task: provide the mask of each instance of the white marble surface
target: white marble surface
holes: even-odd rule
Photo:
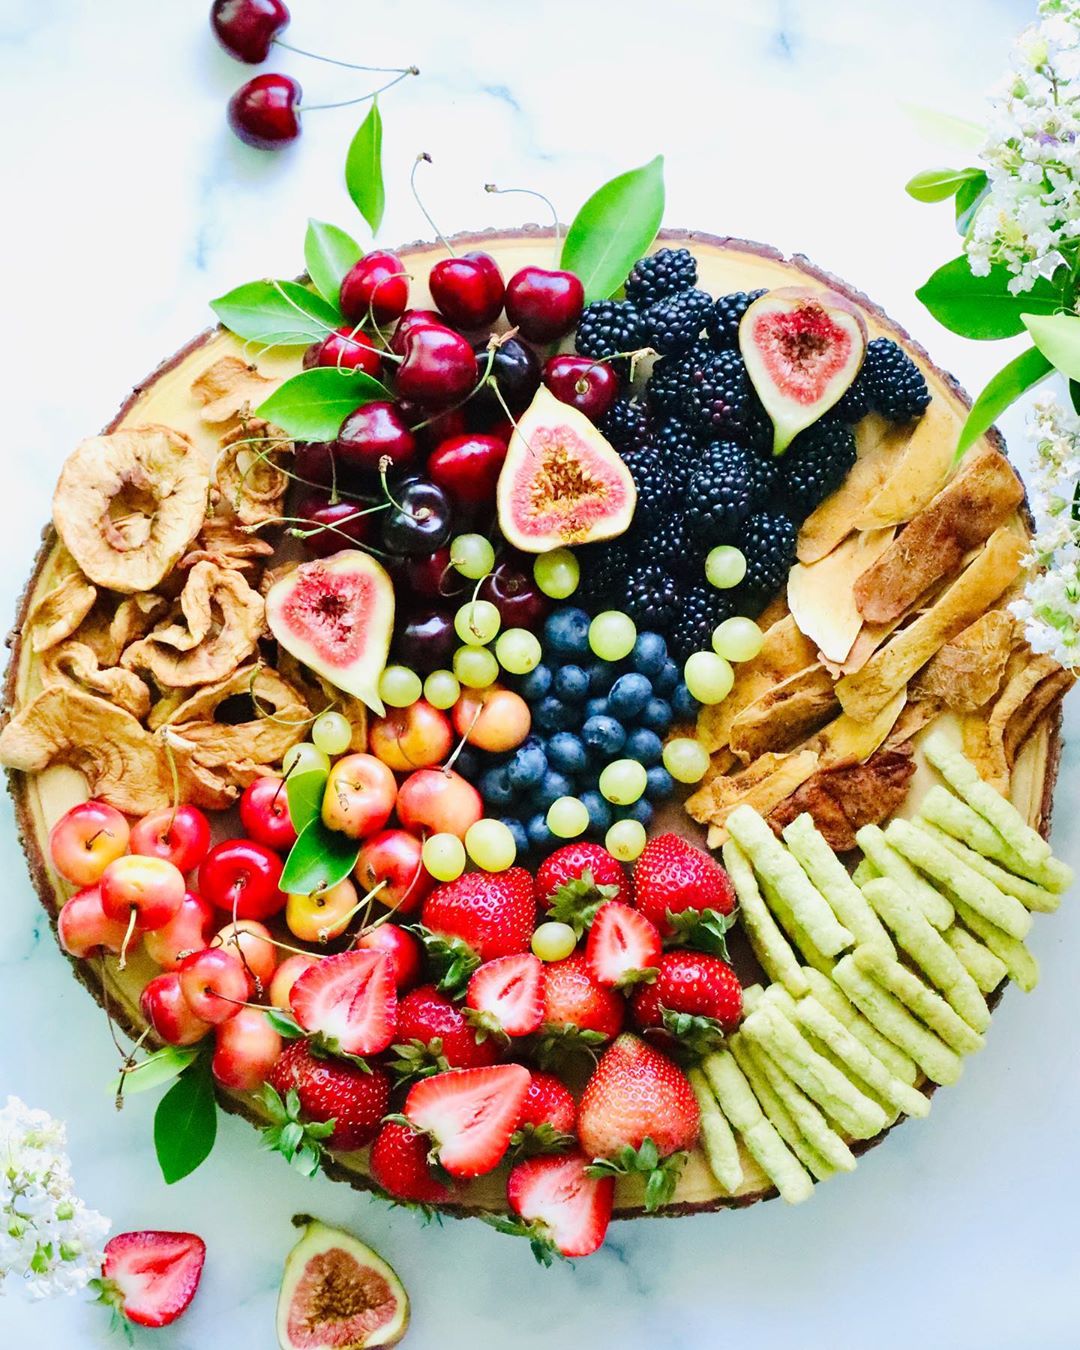
[[[102,1018],[55,948],[26,876],[5,799],[0,834],[4,892],[0,921],[0,1086],[67,1119],[79,1188],[118,1227],[192,1227],[208,1240],[207,1274],[193,1310],[174,1329],[140,1338],[165,1350],[264,1350],[273,1344],[272,1307],[295,1210],[353,1226],[395,1263],[414,1296],[414,1350],[591,1345],[599,1350],[728,1346],[955,1350],[1076,1347],[1078,1081],[1075,1070],[1080,989],[1074,965],[1080,926],[1077,898],[1034,930],[1044,983],[1030,998],[1011,991],[960,1087],[938,1094],[930,1120],[908,1126],[806,1205],[616,1226],[604,1251],[573,1269],[538,1270],[525,1247],[476,1225],[431,1227],[324,1180],[305,1182],[258,1148],[247,1125],[225,1118],[213,1157],[195,1177],[169,1190],[160,1181],[150,1142],[151,1101],[139,1097],[117,1118],[105,1088],[115,1059]],[[416,152],[432,153],[425,197],[446,231],[534,217],[519,200],[484,197],[484,181],[545,189],[568,218],[589,189],[660,150],[668,156],[669,223],[764,239],[811,256],[867,290],[972,388],[1007,358],[1003,348],[964,343],[936,328],[911,292],[955,247],[945,210],[915,206],[900,190],[911,171],[955,156],[922,140],[901,108],[904,100],[975,115],[1030,7],[1015,0],[908,0],[902,7],[849,0],[667,0],[539,0],[533,4],[294,0],[294,42],[373,64],[419,64],[424,75],[386,99],[387,242],[427,233],[405,185]],[[0,615],[12,614],[61,461],[75,440],[106,421],[132,383],[207,321],[206,299],[249,277],[296,273],[306,215],[359,225],[339,179],[353,112],[313,114],[300,145],[275,158],[244,149],[224,129],[224,100],[247,75],[212,44],[202,0],[0,0],[5,99],[0,175],[4,188],[4,411]],[[29,1306],[0,1299],[2,1345],[106,1346],[106,1318],[79,1302]],[[1057,848],[1080,864],[1072,801],[1080,782],[1080,759],[1068,748],[1059,789]],[[311,104],[347,95],[348,78],[288,55],[280,64],[303,79]],[[1019,418],[1005,424],[1019,450]]]

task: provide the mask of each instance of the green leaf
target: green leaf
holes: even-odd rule
[[[1044,354],[1034,347],[1023,352],[999,371],[990,381],[976,400],[961,431],[956,454],[957,460],[1021,394],[1051,373],[1054,367]]]
[[[354,866],[360,850],[359,842],[326,827],[320,818],[315,818],[300,834],[288,856],[280,883],[281,889],[287,893],[308,895],[333,886],[348,876]]]
[[[1080,414],[1080,382],[1072,380],[1068,384],[1070,400],[1074,411]]]
[[[370,227],[373,234],[377,233],[384,214],[385,198],[382,169],[382,121],[377,99],[373,99],[369,113],[355,134],[347,152],[345,171],[346,186],[352,200]]]
[[[994,340],[1016,335],[1024,331],[1023,313],[1052,314],[1062,309],[1062,294],[1048,282],[1040,280],[1032,290],[1021,295],[1012,295],[1007,288],[1012,275],[1004,266],[995,265],[986,277],[974,277],[965,254],[940,267],[915,294],[937,320],[950,330],[962,336],[982,340]]]
[[[309,441],[324,441],[336,438],[342,423],[357,408],[366,403],[391,398],[384,384],[361,371],[324,367],[306,370],[287,380],[256,409],[257,414],[279,427],[293,439]]]
[[[1074,314],[1059,313],[1051,315],[1032,313],[1024,313],[1021,318],[1035,345],[1057,370],[1070,379],[1080,379],[1080,317]]]
[[[303,285],[292,281],[261,280],[245,284],[210,302],[214,312],[225,327],[244,340],[268,344],[305,345],[323,338],[342,321],[337,308]]]
[[[346,232],[331,224],[309,218],[304,245],[304,254],[307,271],[319,293],[337,310],[341,283],[346,274],[362,255],[362,248]]]
[[[114,1080],[109,1087],[110,1094],[115,1095],[122,1087],[124,1096],[151,1090],[173,1080],[181,1074],[196,1057],[198,1052],[194,1049],[181,1049],[171,1046],[166,1046],[141,1060]]]
[[[314,769],[289,775],[286,781],[286,790],[291,823],[298,834],[304,830],[312,821],[320,816],[328,774],[326,770]]]
[[[214,1092],[210,1054],[199,1055],[183,1072],[158,1105],[154,1122],[154,1141],[158,1160],[165,1182],[172,1185],[196,1170],[211,1152],[216,1138],[217,1108]]]
[[[302,1039],[306,1034],[293,1017],[281,1009],[268,1005],[265,1010],[268,1021],[273,1029],[286,1040]]]
[[[656,237],[663,215],[665,199],[662,156],[658,156],[646,165],[618,176],[604,185],[584,203],[569,229],[562,248],[561,267],[577,274],[584,285],[586,302],[607,298],[622,286],[634,262],[646,252]]]
[[[964,182],[957,192],[955,202],[955,220],[957,232],[963,237],[967,235],[974,217],[985,198],[989,193],[989,181],[986,173],[980,171],[977,176]]]
[[[945,200],[955,195],[962,186],[974,179],[987,177],[979,168],[969,167],[962,169],[941,168],[924,170],[913,176],[905,186],[905,191],[915,200],[926,203],[932,203]]]

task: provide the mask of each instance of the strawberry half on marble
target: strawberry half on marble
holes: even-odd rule
[[[615,1183],[611,1176],[596,1176],[586,1156],[576,1151],[565,1155],[530,1158],[516,1164],[508,1177],[507,1196],[510,1207],[519,1220],[505,1224],[505,1231],[518,1233],[530,1240],[534,1254],[542,1264],[550,1264],[554,1254],[567,1258],[583,1257],[596,1251],[603,1242],[611,1219]]]
[[[101,1278],[90,1283],[100,1302],[112,1308],[116,1316],[145,1327],[158,1328],[174,1323],[189,1306],[198,1288],[205,1259],[206,1248],[203,1239],[192,1233],[149,1230],[116,1234],[105,1246]]]

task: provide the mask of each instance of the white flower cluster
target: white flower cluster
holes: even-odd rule
[[[0,1292],[11,1278],[19,1278],[34,1299],[74,1293],[86,1287],[89,1280],[100,1275],[103,1242],[110,1222],[93,1210],[87,1209],[74,1193],[64,1125],[43,1111],[30,1109],[18,1099],[10,1096],[0,1112]]]
[[[1013,50],[1012,69],[991,101],[992,113],[982,157],[989,181],[989,193],[976,213],[965,247],[973,274],[986,275],[993,263],[1003,264],[1014,274],[1008,285],[1013,295],[1031,289],[1039,278],[1050,278],[1074,257],[1080,232],[1080,0],[1042,0],[1038,9],[1040,20],[1020,34]]]

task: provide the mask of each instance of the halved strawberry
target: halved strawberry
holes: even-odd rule
[[[393,964],[384,952],[371,950],[354,950],[326,957],[304,971],[293,985],[290,995],[290,1007],[304,1031],[318,1034],[325,1047],[333,1053],[368,1055],[380,1053],[391,1044],[396,1030],[397,1004]]]
[[[187,1309],[198,1287],[205,1258],[205,1244],[199,1236],[187,1232],[135,1231],[115,1235],[105,1246],[101,1279],[91,1282],[100,1301],[138,1325],[156,1328],[171,1324]]]
[[[531,1158],[516,1164],[508,1176],[507,1195],[511,1209],[524,1221],[518,1230],[532,1241],[534,1254],[544,1263],[550,1263],[552,1250],[567,1258],[588,1256],[602,1244],[610,1221],[613,1203],[614,1181],[612,1177],[595,1177],[588,1173],[589,1160],[576,1150],[571,1154]]]
[[[622,988],[655,980],[662,952],[661,935],[653,923],[637,910],[621,902],[613,901],[603,905],[597,912],[586,945],[586,957],[593,976],[600,983],[609,987]]]
[[[492,1171],[507,1151],[529,1086],[530,1072],[521,1065],[508,1064],[472,1069],[453,1070],[424,1079],[411,1088],[405,1102],[404,1115],[408,1122],[433,1140],[431,1156],[451,1177],[470,1178]]]
[[[509,1037],[528,1036],[540,1028],[543,1009],[542,989],[543,965],[531,952],[497,958],[482,965],[471,976],[465,1000],[473,1015],[469,1019],[481,1034],[487,1032]]]

